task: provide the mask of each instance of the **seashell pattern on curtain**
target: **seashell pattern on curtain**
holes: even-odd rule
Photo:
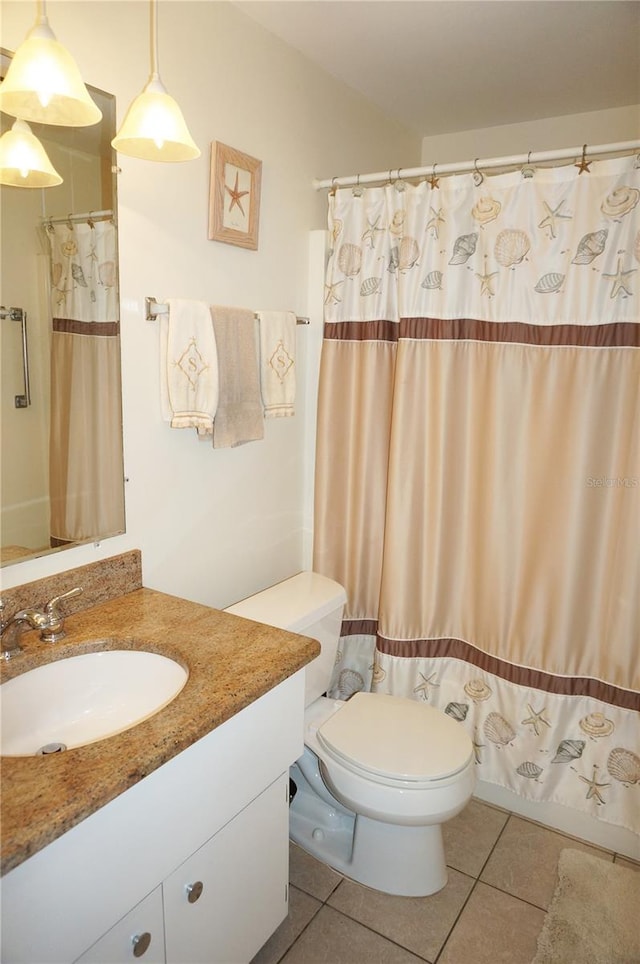
[[[579,176],[573,166],[537,170],[532,178],[523,179],[519,172],[493,177],[476,187],[472,174],[442,179],[435,190],[425,182],[398,193],[394,186],[370,188],[357,197],[345,188],[330,196],[329,228],[332,251],[327,276],[326,321],[396,319],[401,317],[466,318],[545,325],[637,322],[636,298],[640,288],[638,210],[640,172],[628,158],[592,164],[590,173]]]
[[[489,177],[478,187],[471,175],[440,179],[437,188],[428,184],[338,190],[329,197],[329,255],[325,292],[325,336],[321,365],[316,476],[314,568],[345,585],[348,601],[332,695],[346,697],[355,686],[427,701],[460,722],[473,739],[479,778],[507,788],[530,800],[559,803],[640,833],[640,610],[640,561],[637,543],[640,520],[640,174],[633,157],[593,163],[580,175],[574,166],[538,170],[526,180],[519,172]]]

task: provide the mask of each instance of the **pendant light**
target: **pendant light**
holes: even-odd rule
[[[17,119],[10,130],[6,131],[0,138],[0,184],[28,188],[46,188],[61,184],[63,179],[53,167],[41,143],[24,120]]]
[[[14,55],[4,80],[0,86],[0,110],[26,121],[37,122],[53,125],[79,127],[97,124],[103,115],[91,98],[83,81],[77,64],[63,45],[58,42],[49,25],[45,8],[45,0],[38,0],[38,13],[34,25]]]
[[[151,72],[147,83],[143,90],[131,104],[112,145],[118,152],[146,160],[176,162],[194,159],[200,156],[200,151],[191,137],[178,104],[168,93],[160,78],[158,64],[157,0],[150,0],[150,48]]]

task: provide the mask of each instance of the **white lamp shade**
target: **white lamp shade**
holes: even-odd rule
[[[32,188],[46,188],[61,184],[63,180],[53,167],[41,143],[31,131],[28,124],[18,118],[10,129],[0,139],[0,183],[9,186]]]
[[[0,110],[24,120],[60,126],[88,126],[98,123],[103,115],[88,93],[76,63],[64,46],[58,42],[45,19],[34,26],[14,55],[4,80],[0,86]]]
[[[201,152],[191,137],[178,104],[168,93],[157,76],[152,76],[140,95],[131,103],[120,129],[111,144],[118,152],[145,160],[172,162],[180,162],[198,158]]]

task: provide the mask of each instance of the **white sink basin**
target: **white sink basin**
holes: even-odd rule
[[[75,656],[44,665],[9,680],[0,687],[0,753],[4,756],[34,755],[47,746],[46,752],[52,752],[56,744],[62,744],[61,749],[70,749],[101,740],[130,728],[158,712],[175,698],[186,683],[188,672],[174,660],[158,654],[136,650],[104,650],[97,652]]]

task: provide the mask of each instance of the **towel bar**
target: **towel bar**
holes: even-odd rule
[[[153,296],[147,296],[145,299],[145,320],[150,321],[155,319],[160,314],[164,314],[168,312],[168,305],[159,303]],[[310,321],[308,317],[303,317],[297,316],[296,321],[298,325],[309,325]],[[255,317],[258,317],[257,312]]]

